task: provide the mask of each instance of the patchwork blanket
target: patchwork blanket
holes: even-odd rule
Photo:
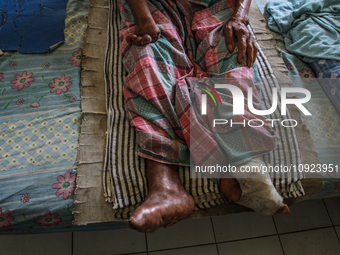
[[[7,52],[0,57],[0,233],[15,233],[48,232],[70,228],[73,220],[74,198],[76,183],[76,166],[78,143],[78,138],[82,116],[80,105],[80,76],[82,49],[85,42],[89,1],[80,2],[75,0],[69,0],[67,6],[67,15],[65,21],[65,43],[53,52],[44,54],[23,54],[19,52]]]
[[[339,113],[340,113],[340,61],[329,60],[325,59],[321,59],[313,62],[309,65],[312,67],[316,74],[319,79],[318,80],[320,84],[324,89],[328,97],[329,97]]]

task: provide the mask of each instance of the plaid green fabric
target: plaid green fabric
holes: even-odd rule
[[[222,74],[223,78],[246,79],[253,80],[257,73],[255,66],[251,68],[246,67],[246,59],[240,65],[237,61],[238,54],[237,47],[233,53],[229,53],[223,30],[225,21],[231,16],[234,2],[224,0],[214,1],[193,1],[181,0],[173,1],[169,0],[155,1],[147,1],[154,19],[161,31],[161,38],[154,43],[143,46],[137,46],[126,42],[126,37],[136,29],[133,16],[128,5],[122,0],[120,4],[120,8],[122,21],[120,33],[121,43],[121,51],[124,65],[128,73],[124,87],[124,95],[130,115],[130,124],[136,128],[140,156],[160,162],[181,165],[190,165],[190,155],[196,164],[209,163],[213,159],[222,164],[238,164],[248,161],[252,158],[272,150],[275,146],[276,135],[271,134],[269,127],[258,128],[256,132],[251,128],[234,127],[224,134],[224,138],[233,142],[228,143],[202,126],[193,109],[189,93],[190,83],[197,78],[212,77],[216,74]],[[245,119],[256,119],[254,115],[241,117]],[[254,98],[258,98],[257,92],[253,94]]]

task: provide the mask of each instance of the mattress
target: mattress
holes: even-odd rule
[[[0,213],[10,225],[0,227],[0,234],[17,233],[34,233],[122,228],[126,227],[125,220],[130,214],[146,197],[145,161],[137,156],[133,130],[128,123],[121,88],[124,81],[125,73],[121,63],[117,34],[120,20],[117,14],[116,1],[103,0],[81,1],[70,0],[67,7],[65,43],[50,54],[36,55],[23,55],[19,53],[6,53],[0,57],[0,78],[1,85],[0,110],[0,166],[4,168],[0,173],[1,190],[0,195]],[[281,78],[286,79],[289,72],[277,51],[273,36],[267,29],[254,0],[250,12],[251,24],[250,28],[256,36],[261,49],[257,60],[262,78],[269,86],[288,86],[280,82]],[[196,209],[191,218],[202,217],[245,211],[244,207],[231,203],[219,194],[217,185],[207,179],[190,180],[184,168],[180,172],[186,188],[195,196]],[[291,176],[289,179],[277,177],[274,183],[278,190],[286,196],[286,202],[290,203],[309,198],[319,193],[322,183],[320,178],[300,180],[303,176]],[[306,122],[297,128],[295,135],[285,137],[298,146],[296,162],[318,163],[318,154],[310,135],[312,131]],[[23,96],[27,88],[17,93],[19,97],[12,100],[13,95],[7,95],[16,74],[29,76],[32,72],[29,90],[41,86],[44,91]],[[65,92],[57,89],[52,93],[53,84],[60,81],[72,82]],[[123,176],[137,172],[137,182],[129,185],[117,185],[117,182],[130,182]],[[321,195],[334,190],[337,182],[329,182],[329,187]],[[296,109],[290,109],[290,113],[293,118],[299,118],[300,114]],[[290,152],[286,151],[273,152],[280,156]],[[83,55],[80,66],[79,56]]]
[[[146,187],[145,161],[137,155],[134,131],[129,125],[122,93],[122,87],[126,73],[121,63],[118,35],[120,21],[116,1],[110,1],[106,7],[109,11],[104,13],[103,9],[96,9],[97,13],[92,16],[108,18],[109,23],[95,21],[97,36],[100,30],[107,33],[106,40],[101,33],[102,42],[96,41],[96,45],[101,45],[101,53],[105,62],[103,68],[98,68],[88,60],[89,72],[102,73],[106,84],[107,102],[107,111],[106,150],[102,157],[105,161],[102,168],[96,167],[103,172],[103,184],[88,178],[82,182],[82,187],[76,195],[77,202],[75,220],[76,224],[87,224],[92,222],[111,221],[124,221],[130,214],[145,198],[147,192]],[[261,48],[257,61],[261,68],[260,72],[263,80],[268,83],[268,90],[272,86],[290,86],[288,82],[278,83],[279,79],[288,79],[288,73],[280,56],[276,50],[275,42],[265,25],[264,18],[253,1],[251,9],[251,28],[254,33]],[[198,217],[244,211],[243,207],[231,203],[219,193],[217,185],[207,179],[199,179],[193,180],[189,178],[188,173],[184,168],[180,169],[180,175],[185,187],[195,197],[196,210],[191,217]],[[316,194],[321,185],[320,179],[314,179],[306,184],[307,188],[303,189],[299,180],[303,176],[292,176],[288,178],[278,176],[274,181],[276,187],[291,203],[298,199],[305,198],[304,194]],[[299,149],[296,153],[301,155],[296,156],[297,164],[300,162],[318,163],[318,158],[308,131],[304,124],[296,129],[296,135],[289,135],[283,139],[292,139],[298,143]],[[99,188],[104,188],[104,195],[107,202],[107,206],[102,201],[94,202],[91,198],[100,196],[103,191]],[[300,118],[300,113],[295,109],[290,109],[290,114],[295,118]],[[91,171],[92,176],[97,177],[98,171]],[[287,146],[286,151],[286,155],[292,155]],[[106,214],[100,212],[100,210],[104,210]],[[85,175],[90,173],[85,171]],[[112,214],[107,214],[110,210]]]

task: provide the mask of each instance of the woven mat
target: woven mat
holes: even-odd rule
[[[122,86],[124,82],[125,72],[122,65],[118,34],[120,22],[117,1],[96,0],[91,2],[87,42],[84,52],[86,56],[83,62],[82,88],[82,107],[85,114],[80,141],[78,175],[76,195],[76,201],[75,224],[84,224],[97,222],[118,221],[126,219],[129,215],[146,198],[146,176],[144,159],[137,156],[137,147],[133,128],[129,127],[122,91]],[[266,81],[268,92],[272,86],[290,86],[289,79],[283,62],[276,49],[276,45],[254,0],[251,6],[249,17],[252,31],[256,36],[260,49],[257,60],[261,77]],[[196,211],[190,216],[193,218],[239,212],[246,210],[244,207],[231,203],[220,194],[217,185],[208,179],[189,179],[189,172],[184,167],[180,167],[179,172],[185,188],[193,195],[196,205]],[[282,153],[289,154],[293,163],[317,163],[318,161],[314,146],[307,129],[302,125],[298,125],[296,129],[290,134],[282,134],[283,143],[290,142],[292,146],[288,148],[281,147],[281,151],[274,151],[272,156],[264,159],[268,162],[275,162],[280,165],[280,157],[274,157]],[[288,178],[275,177],[274,184],[277,188],[291,203],[305,198],[318,192],[322,184],[320,179],[303,180],[304,190],[299,180],[302,176],[293,175]],[[299,119],[301,113],[296,109],[290,108],[290,114],[292,119]],[[279,84],[277,79],[287,81]],[[296,148],[293,153],[289,152],[292,148]],[[307,196],[302,196],[305,191]]]

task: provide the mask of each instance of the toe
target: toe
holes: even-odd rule
[[[142,45],[147,44],[152,42],[152,39],[150,35],[146,34],[145,34],[142,39],[141,43]]]
[[[143,231],[144,225],[145,225],[144,220],[142,217],[139,217],[131,216],[127,221],[128,226],[132,229],[139,231]]]
[[[223,178],[222,180],[221,178],[220,189],[224,196],[226,196],[226,197],[234,202],[237,202],[240,198],[242,194],[242,191],[239,184],[235,179],[227,178]]]
[[[163,223],[162,220],[159,210],[160,209],[155,206],[154,208],[150,208],[146,205],[143,206],[143,205],[136,209],[136,210],[133,214],[128,221],[128,226],[129,224],[130,228],[134,229],[140,232],[153,232],[157,229],[161,227]]]
[[[290,211],[289,207],[285,204],[274,214],[286,214],[290,213]]]

